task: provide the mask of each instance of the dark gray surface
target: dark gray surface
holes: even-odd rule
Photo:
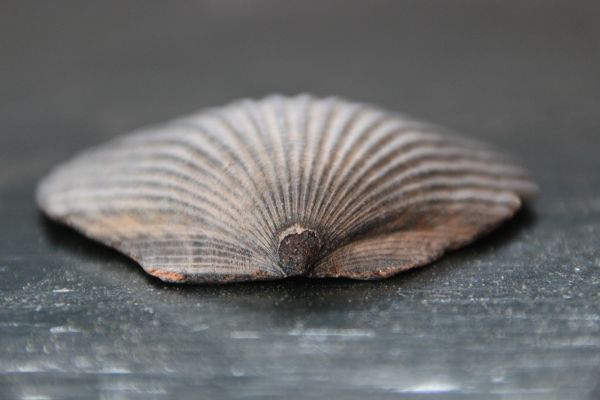
[[[41,399],[304,398],[594,399],[600,397],[600,40],[600,7],[598,1],[512,1],[306,2],[44,2],[2,1],[0,14],[0,398]],[[62,227],[43,220],[32,201],[36,181],[51,167],[76,151],[136,127],[243,96],[261,96],[271,92],[296,93],[336,94],[374,103],[447,125],[496,144],[524,160],[542,187],[542,194],[533,208],[474,246],[449,255],[432,266],[379,282],[289,280],[284,282],[200,287],[168,286],[145,276],[133,262]]]

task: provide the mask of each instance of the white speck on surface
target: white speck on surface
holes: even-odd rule
[[[208,329],[209,329],[209,325],[205,324],[200,324],[192,327],[191,331],[194,332],[199,332],[204,331]]]
[[[103,396],[102,399],[113,399],[117,398],[119,399],[124,398],[128,399],[133,397],[138,398],[147,398],[147,395],[163,395],[167,394],[167,391],[160,382],[145,382],[143,383],[127,381],[122,381],[115,379],[111,379],[101,383],[101,388],[102,392],[111,394],[111,396]],[[146,396],[137,396],[138,394],[144,395]]]
[[[36,373],[45,371],[45,369],[39,366],[34,365],[30,364],[24,364],[26,365],[16,366],[11,366],[3,367],[2,370],[3,373]]]
[[[108,367],[101,368],[98,373],[105,374],[117,374],[115,375],[124,374],[129,374],[133,372],[130,369],[122,367],[116,366],[106,366]]]
[[[382,390],[390,393],[409,394],[436,394],[451,393],[468,390],[470,388],[461,386],[460,384],[451,380],[446,375],[432,376],[425,380],[420,379],[409,370],[400,366],[397,368],[390,369],[386,368],[380,369],[375,368],[366,373],[363,371],[352,376],[352,384],[358,389]]]
[[[376,335],[375,331],[371,330],[363,329],[304,329],[302,330],[298,329],[294,329],[290,331],[289,330],[288,335],[293,336],[304,336],[327,337],[375,337]]]
[[[55,289],[51,291],[54,293],[68,293],[73,292],[73,290],[66,288],[61,288],[59,289]]]
[[[461,389],[458,385],[449,382],[439,381],[428,381],[404,388],[399,388],[396,392],[405,393],[443,393],[457,391]]]
[[[56,326],[50,328],[50,333],[79,333],[82,331],[81,330],[71,326]]]
[[[238,366],[232,366],[231,368],[231,372],[232,376],[237,377],[243,377],[245,374],[244,370],[242,369]]]
[[[261,337],[259,333],[254,331],[232,331],[230,335],[231,339],[258,339]]]
[[[20,398],[23,400],[50,400],[53,398],[45,395],[33,394],[23,394]]]

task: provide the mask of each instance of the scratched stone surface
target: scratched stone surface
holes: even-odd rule
[[[600,4],[595,1],[522,1],[274,2],[138,2],[113,0],[100,2],[56,1],[3,1],[0,6],[0,399],[194,399],[198,398],[499,399],[600,399]],[[543,190],[534,206],[477,244],[451,254],[430,266],[380,282],[290,280],[272,283],[185,287],[170,286],[148,277],[130,260],[42,217],[32,201],[35,184],[48,169],[83,148],[99,143],[131,129],[244,96],[258,97],[275,91],[290,94],[306,91],[321,95],[336,94],[377,104],[449,126],[492,143],[524,160]]]

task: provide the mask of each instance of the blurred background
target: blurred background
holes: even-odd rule
[[[197,398],[358,398],[600,399],[600,156],[600,3],[596,1],[523,0],[307,1],[5,1],[0,2],[0,357],[0,398],[44,399]],[[534,207],[478,244],[452,254],[432,266],[381,282],[367,283],[295,280],[221,287],[173,287],[146,277],[132,261],[41,218],[32,199],[36,183],[50,168],[81,149],[142,126],[243,97],[259,97],[272,93],[336,95],[375,104],[447,126],[493,144],[522,159],[543,189]]]

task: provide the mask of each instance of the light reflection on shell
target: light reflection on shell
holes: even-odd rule
[[[54,170],[39,186],[37,196],[40,207],[50,218],[64,223],[97,240],[115,248],[137,261],[149,273],[168,282],[224,282],[281,278],[298,275],[314,277],[382,278],[436,260],[447,250],[463,246],[510,218],[537,189],[523,170],[507,158],[475,142],[454,136],[442,128],[373,107],[332,97],[321,99],[303,95],[295,97],[271,96],[258,101],[242,100],[131,133],[85,152]]]

